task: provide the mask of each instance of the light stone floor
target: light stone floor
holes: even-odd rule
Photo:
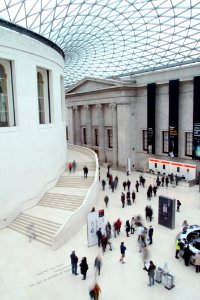
[[[162,188],[158,189],[158,195],[166,195],[179,199],[182,203],[180,213],[176,212],[176,228],[171,230],[159,225],[157,220],[158,204],[158,197],[154,198],[149,202],[146,198],[146,189],[140,188],[135,204],[122,209],[120,198],[122,187],[122,182],[127,178],[124,172],[111,171],[113,175],[119,175],[119,185],[117,191],[112,194],[107,185],[104,193],[99,186],[99,200],[97,209],[105,208],[103,200],[106,193],[110,197],[109,206],[105,211],[105,221],[109,220],[112,224],[119,216],[124,224],[126,220],[137,214],[144,216],[144,208],[147,204],[151,204],[154,210],[154,218],[152,224],[154,228],[154,244],[148,247],[151,254],[151,258],[157,266],[162,266],[167,261],[169,269],[175,276],[175,288],[168,290],[161,284],[156,283],[154,287],[147,286],[148,280],[147,272],[143,271],[142,257],[138,251],[136,234],[126,237],[123,225],[120,237],[112,238],[113,251],[107,251],[103,257],[102,273],[98,280],[102,290],[100,300],[127,300],[131,299],[144,300],[173,300],[200,299],[200,274],[196,274],[194,266],[185,267],[184,262],[175,258],[175,235],[182,230],[181,224],[185,218],[191,224],[200,224],[200,195],[198,186],[190,187],[176,187]],[[83,300],[89,300],[89,287],[94,283],[94,259],[100,251],[97,246],[87,247],[87,229],[85,225],[74,237],[58,250],[54,251],[49,247],[36,241],[29,242],[26,237],[9,229],[0,230],[0,300]],[[72,250],[76,250],[79,259],[84,256],[88,258],[89,268],[86,282],[81,280],[82,276],[72,276],[70,268],[70,260],[69,256]],[[124,241],[127,249],[124,266],[119,261],[119,246],[121,241]],[[129,176],[133,186],[141,173],[135,172]],[[155,177],[145,174],[146,186],[154,182]],[[105,177],[106,170],[101,168],[101,178]],[[148,226],[148,222],[143,222]]]

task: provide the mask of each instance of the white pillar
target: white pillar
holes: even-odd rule
[[[80,107],[76,106],[73,107],[74,113],[74,120],[75,136],[74,134],[75,138],[75,144],[77,145],[81,145],[81,135],[80,120]]]
[[[91,149],[92,145],[92,119],[91,106],[87,105],[86,105],[82,108],[86,110],[86,124],[87,140],[87,147]]]
[[[113,139],[113,166],[116,167],[117,167],[118,161],[118,146],[117,129],[117,107],[116,103],[113,103],[109,105],[112,110],[112,123]]]
[[[105,153],[105,137],[104,120],[104,106],[100,104],[99,103],[96,107],[98,111],[98,115],[99,133],[99,159],[101,163],[104,163],[105,161],[106,156]]]

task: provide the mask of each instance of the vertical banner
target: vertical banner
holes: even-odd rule
[[[173,157],[177,157],[178,155],[178,130],[179,110],[179,80],[171,80],[173,81],[169,81],[169,156]]]
[[[193,104],[193,149],[192,158],[195,159],[200,159],[200,76],[196,76],[198,77],[194,77]]]
[[[171,229],[174,229],[175,227],[175,210],[176,200],[165,196],[159,196],[159,203],[158,220],[158,224],[165,226]]]
[[[147,152],[151,154],[155,154],[155,108],[156,90],[156,84],[154,83],[147,85],[147,144],[148,142]]]
[[[99,228],[100,228],[102,229],[102,233],[104,233],[104,210],[101,210],[97,211],[91,212],[87,214],[87,231],[88,247],[98,244],[98,239],[96,233]]]

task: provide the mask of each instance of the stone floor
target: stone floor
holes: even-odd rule
[[[152,198],[151,203],[146,198],[146,189],[140,188],[134,205],[121,208],[120,196],[122,191],[122,182],[127,179],[126,173],[112,171],[113,176],[119,175],[119,187],[113,194],[106,185],[105,193],[99,185],[99,200],[97,209],[105,208],[105,223],[108,219],[112,223],[120,216],[124,226],[126,220],[138,214],[144,216],[144,207],[150,203],[154,211],[154,217],[152,224],[154,228],[153,245],[148,247],[151,254],[151,258],[157,266],[163,266],[167,261],[169,269],[175,276],[175,287],[171,290],[165,289],[163,285],[156,283],[154,287],[147,286],[148,280],[147,272],[143,270],[142,257],[138,250],[136,234],[126,237],[123,225],[120,237],[112,238],[113,251],[107,250],[102,258],[103,262],[102,273],[97,280],[102,290],[100,300],[127,300],[132,299],[143,300],[147,299],[151,300],[200,299],[200,274],[196,274],[194,266],[185,267],[184,261],[175,259],[175,238],[177,233],[181,231],[181,224],[185,218],[191,224],[200,224],[200,195],[198,186],[190,187],[163,187],[158,190],[158,195],[166,195],[178,199],[182,202],[180,213],[176,212],[176,225],[174,231],[158,225],[158,197]],[[94,281],[94,270],[93,265],[96,255],[102,252],[97,246],[87,247],[87,229],[86,224],[72,239],[59,249],[54,251],[47,246],[35,241],[29,242],[26,237],[9,229],[0,230],[0,300],[7,300],[84,300],[89,299],[89,289]],[[82,276],[72,276],[70,266],[70,260],[69,256],[74,249],[79,257],[87,256],[89,267],[86,281],[82,281]],[[126,263],[122,265],[119,261],[120,256],[119,247],[122,240],[126,244],[127,250],[125,259]],[[128,176],[134,186],[141,173],[135,172]],[[145,174],[146,186],[154,183],[155,176]],[[110,198],[108,207],[106,210],[103,199],[106,193]],[[101,178],[105,178],[106,170],[101,168]],[[147,227],[150,223],[144,222]]]

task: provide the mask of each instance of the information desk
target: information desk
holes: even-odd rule
[[[178,234],[177,238],[179,238],[183,244],[188,245],[189,245],[189,249],[195,254],[199,252],[200,250],[200,226],[196,225],[192,225],[192,226],[185,227],[182,232]]]

